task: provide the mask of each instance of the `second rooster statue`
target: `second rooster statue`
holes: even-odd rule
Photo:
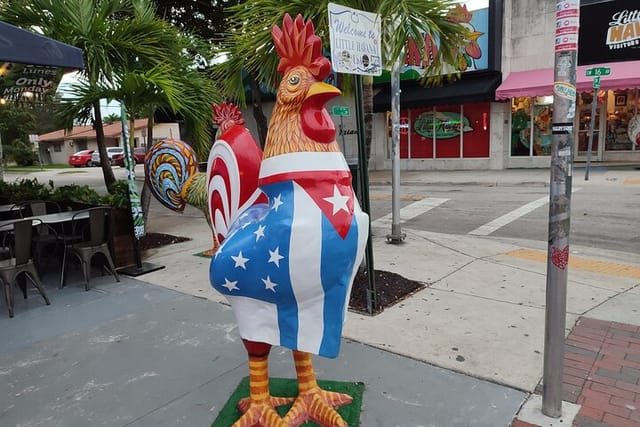
[[[285,15],[282,28],[274,25],[271,35],[280,58],[278,70],[282,75],[263,153],[243,123],[238,110],[229,104],[216,107],[216,120],[221,127],[209,156],[206,177],[197,172],[195,154],[186,144],[175,141],[164,141],[155,145],[147,155],[147,178],[155,196],[170,208],[180,210],[185,201],[202,209],[209,218],[214,232],[214,255],[209,269],[212,286],[226,296],[232,307],[249,359],[250,396],[238,404],[243,414],[233,427],[297,427],[310,420],[324,427],[348,426],[335,409],[351,402],[351,396],[320,389],[312,364],[312,355],[334,358],[339,354],[343,324],[353,281],[363,255],[368,236],[369,218],[362,211],[354,195],[350,170],[335,140],[335,127],[325,107],[328,100],[340,95],[340,90],[322,81],[330,74],[330,63],[322,54],[321,39],[314,33],[313,22]],[[298,396],[294,399],[269,396],[268,357],[273,344],[292,350],[298,384]],[[282,418],[274,408],[293,401],[292,407]],[[200,203],[206,193],[206,203]]]

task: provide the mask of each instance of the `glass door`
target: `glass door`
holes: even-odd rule
[[[578,124],[578,129],[576,141],[575,160],[586,161],[587,157],[591,122],[591,104],[584,104],[579,107]],[[601,108],[601,104],[597,104],[596,110],[593,137],[591,151],[591,161],[601,161],[603,153],[603,145],[601,139],[602,132],[601,131],[601,116],[600,112]]]

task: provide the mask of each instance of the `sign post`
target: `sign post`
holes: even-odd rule
[[[594,77],[593,83],[594,93],[592,101],[589,138],[588,137],[587,158],[585,172],[585,180],[589,180],[589,175],[592,152],[593,138],[594,132],[597,101],[597,95],[600,84],[600,76],[605,76],[610,75],[611,69],[610,67],[594,67],[586,70],[586,77]]]
[[[368,178],[368,160],[366,156],[366,145],[365,141],[362,75],[373,75],[378,76],[382,74],[381,58],[381,18],[376,14],[346,7],[333,3],[328,3],[330,45],[333,70],[340,73],[355,74],[355,84],[356,88],[355,99],[358,142],[358,154],[359,160],[358,173],[364,213],[371,215]],[[377,309],[377,295],[374,276],[375,272],[373,255],[371,231],[370,225],[365,255],[368,282],[367,297],[367,311],[373,314]]]

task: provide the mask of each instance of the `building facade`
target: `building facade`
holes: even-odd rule
[[[484,2],[462,2],[467,7],[462,15],[476,37],[474,46],[466,46],[465,51],[471,58],[458,80],[435,88],[422,87],[414,81],[401,81],[401,114],[411,130],[400,138],[401,170],[433,169],[491,169],[548,167],[550,160],[556,14],[556,0],[488,0]],[[579,64],[576,76],[578,90],[575,119],[574,161],[586,161],[591,121],[592,102],[597,102],[592,145],[591,161],[640,161],[640,146],[630,139],[627,131],[628,123],[638,115],[640,76],[640,3],[635,0],[581,1]],[[391,169],[390,98],[388,83],[377,84],[375,101],[374,138],[370,169]],[[601,77],[601,87],[594,93],[593,78],[585,76],[588,68],[610,67],[611,74]],[[411,69],[412,57],[408,55],[404,71]]]

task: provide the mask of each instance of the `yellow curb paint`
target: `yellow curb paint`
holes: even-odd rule
[[[590,272],[637,279],[640,279],[640,267],[631,265],[600,261],[571,256],[569,258],[569,268],[572,269]],[[519,249],[503,254],[505,255],[527,260],[541,262],[547,262],[547,253],[539,250],[523,249]]]
[[[640,180],[632,179],[628,179],[624,181],[623,184],[628,185],[636,184],[640,184]]]

